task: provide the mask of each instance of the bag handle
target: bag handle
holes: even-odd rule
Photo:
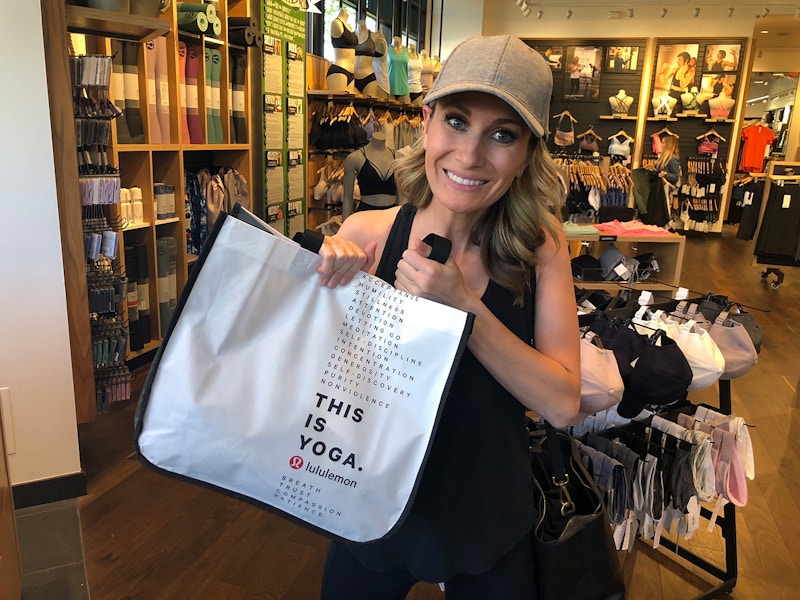
[[[543,419],[544,426],[546,431],[545,450],[551,470],[550,475],[552,484],[559,489],[559,498],[561,505],[560,514],[565,517],[574,513],[576,508],[568,489],[569,481],[569,477],[564,463],[565,457],[559,450],[556,440],[558,433],[555,427],[547,421]]]

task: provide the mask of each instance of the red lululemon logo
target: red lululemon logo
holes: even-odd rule
[[[301,469],[303,466],[304,462],[302,458],[302,457],[296,455],[292,457],[291,457],[289,462],[289,466],[294,469]]]

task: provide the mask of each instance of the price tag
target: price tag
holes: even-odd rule
[[[637,301],[639,305],[644,306],[649,305],[652,301],[653,297],[652,292],[648,290],[643,290],[639,296]]]
[[[712,194],[715,193],[716,189],[716,185],[715,183],[711,183],[708,187],[708,192]]]
[[[743,202],[744,206],[747,206],[752,204],[753,199],[754,195],[753,193],[748,191],[749,192],[745,192],[744,200]]]
[[[688,295],[688,289],[683,287],[679,287],[675,294],[675,299],[679,300],[683,300],[687,299]]]
[[[786,209],[790,208],[791,200],[791,195],[787,194],[786,193],[783,197],[782,208]]]
[[[629,278],[630,272],[628,268],[623,264],[619,264],[614,268],[614,272],[623,279],[626,280]]]

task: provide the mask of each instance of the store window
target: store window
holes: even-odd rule
[[[323,14],[314,16],[310,14],[307,19],[307,44],[306,51],[333,61],[334,53],[329,34],[331,24],[342,6],[349,13],[348,24],[351,29],[355,29],[358,20],[363,19],[370,31],[382,31],[387,41],[391,42],[392,37],[399,36],[406,45],[413,43],[419,49],[424,48],[427,25],[427,0],[321,0],[318,5]]]

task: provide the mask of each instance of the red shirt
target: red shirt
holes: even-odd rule
[[[754,125],[744,129],[742,133],[742,139],[745,141],[741,151],[740,161],[738,169],[741,171],[754,172],[762,172],[764,163],[766,147],[772,144],[775,138],[774,132],[768,127],[761,125]]]

